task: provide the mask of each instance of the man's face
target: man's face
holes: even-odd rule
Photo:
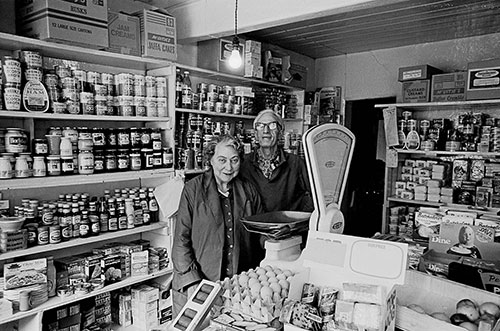
[[[215,148],[214,154],[210,161],[213,169],[214,175],[219,183],[229,183],[233,178],[237,176],[240,168],[240,158],[237,152],[233,146],[226,143],[219,143]]]
[[[255,130],[256,134],[256,139],[260,146],[265,148],[272,147],[276,146],[278,142],[278,138],[282,128],[281,128],[276,120],[272,114],[266,113],[259,120],[256,124]],[[272,127],[274,126],[276,127],[273,130]]]
[[[466,228],[464,232],[463,237],[464,244],[469,245],[473,244],[474,236],[473,230],[470,228]]]

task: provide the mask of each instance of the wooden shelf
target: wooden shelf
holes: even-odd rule
[[[65,44],[43,41],[36,39],[19,36],[0,32],[0,49],[13,51],[18,50],[31,50],[40,51],[42,56],[66,59],[107,66],[125,68],[135,70],[146,70],[169,66],[172,62],[165,60],[134,56],[98,50]]]
[[[46,120],[50,121],[53,120],[67,120],[90,121],[110,121],[117,122],[121,121],[126,122],[166,122],[170,121],[170,117],[146,117],[124,116],[111,116],[70,114],[41,113],[32,112],[16,111],[8,111],[0,110],[0,117],[17,118],[30,118]]]
[[[52,297],[46,302],[28,311],[22,312],[18,312],[6,318],[0,318],[0,325],[11,321],[15,321],[27,317],[32,316],[45,311],[67,305],[84,299],[93,297],[103,293],[112,291],[136,284],[162,276],[168,275],[172,273],[171,267],[157,272],[143,276],[129,277],[119,282],[106,286],[101,289],[96,290],[84,295],[73,295],[64,298],[58,297]]]
[[[497,108],[500,110],[500,99],[493,99],[489,100],[473,100],[467,101],[445,102],[437,102],[415,103],[406,103],[384,104],[376,104],[374,108],[389,108],[387,107],[406,108],[418,111],[426,111],[442,109],[443,110],[451,110],[472,111],[470,110],[478,111],[486,109],[490,109]]]
[[[491,158],[500,157],[500,153],[494,152],[479,152],[457,151],[439,151],[435,150],[431,151],[417,150],[394,149],[398,154],[403,154],[422,155],[431,157],[442,156],[463,156],[471,158],[484,158],[482,157]]]
[[[230,118],[249,119],[253,119],[257,116],[253,115],[247,115],[239,114],[241,115],[235,114],[220,113],[214,112],[204,111],[189,109],[180,108],[176,108],[177,113],[178,112],[185,113],[190,113],[201,114],[207,116],[213,117]]]
[[[127,181],[131,180],[151,178],[161,178],[174,172],[174,168],[164,168],[160,169],[144,170],[137,171],[115,172],[86,175],[51,176],[41,177],[17,178],[8,179],[4,180],[0,180],[0,190],[27,189],[33,188],[48,187],[68,186],[88,184],[92,184]]]
[[[426,206],[439,207],[445,205],[444,203],[434,202],[425,201],[419,200],[415,200],[405,199],[394,197],[389,197],[387,200],[390,202],[404,203],[409,204],[419,205]]]
[[[223,82],[223,84],[236,84],[246,86],[252,86],[271,87],[285,89],[291,91],[303,91],[303,89],[287,85],[276,83],[266,81],[252,78],[248,78],[231,74],[223,73],[201,68],[181,64],[177,64],[177,67],[181,68],[181,71],[189,71],[191,76],[194,76]]]
[[[3,261],[25,256],[38,254],[80,246],[119,238],[142,233],[161,229],[167,226],[167,222],[158,222],[150,225],[112,232],[106,232],[99,235],[86,238],[76,238],[68,241],[55,244],[40,245],[22,250],[18,250],[4,253],[0,253],[0,261]]]

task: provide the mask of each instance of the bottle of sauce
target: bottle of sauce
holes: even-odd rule
[[[90,236],[90,225],[89,214],[87,210],[83,210],[82,213],[81,221],[80,226],[80,237],[82,238],[86,238]]]
[[[100,226],[100,220],[99,216],[97,212],[97,202],[92,200],[89,204],[89,212],[90,230],[90,234],[93,236],[99,235],[101,231]]]
[[[155,223],[159,221],[159,207],[156,199],[154,195],[153,188],[149,188],[148,191],[148,201],[149,209],[151,216],[151,223]]]
[[[101,232],[106,232],[108,231],[109,219],[109,214],[106,199],[104,196],[100,201],[99,210],[99,214],[100,226]]]
[[[108,201],[109,215],[108,226],[108,230],[111,231],[117,231],[118,229],[118,219],[116,214],[116,210],[114,206],[114,202],[112,203],[110,203],[111,200],[115,201],[112,199],[111,199],[109,200]]]
[[[125,207],[124,205],[120,205],[118,208],[118,228],[119,230],[123,230],[127,229],[128,224],[127,220],[127,216],[125,211]]]
[[[80,232],[81,216],[82,216],[77,202],[75,202],[71,204],[71,213],[73,229],[73,237],[80,237]]]

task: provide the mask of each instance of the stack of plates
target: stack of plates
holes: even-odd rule
[[[9,290],[4,290],[4,297],[13,303],[14,310],[19,310],[19,301],[20,293],[26,291],[30,293],[29,298],[30,296],[30,308],[33,308],[47,301],[48,301],[48,291],[47,284],[46,283],[42,284],[38,284]]]
[[[249,216],[241,220],[247,231],[262,234],[273,239],[285,239],[308,230],[311,213],[294,211],[280,211],[276,212],[271,212],[257,215]]]

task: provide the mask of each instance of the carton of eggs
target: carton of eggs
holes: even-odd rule
[[[289,270],[283,270],[269,266],[255,268],[234,276],[231,278],[226,278],[219,282],[223,289],[222,300],[224,307],[228,310],[237,312],[250,317],[267,323],[280,315],[283,299],[287,297],[291,279],[294,274]]]

